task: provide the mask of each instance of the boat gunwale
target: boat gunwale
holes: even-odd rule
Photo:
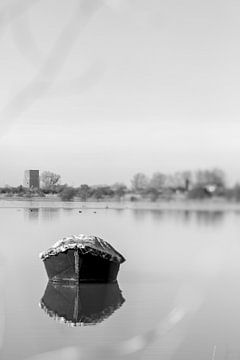
[[[52,247],[45,251],[39,254],[39,256],[43,261],[52,256],[58,255],[59,253],[63,253],[70,249],[74,250],[78,249],[82,255],[89,253],[94,256],[99,256],[107,260],[115,262],[120,264],[124,262],[125,258],[118,252],[108,243],[102,239],[95,236],[88,236],[80,234],[81,235],[75,235],[58,240]]]

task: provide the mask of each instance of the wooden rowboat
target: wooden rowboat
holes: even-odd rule
[[[41,253],[40,257],[43,261],[50,281],[55,282],[75,283],[86,282],[111,282],[116,281],[120,265],[125,261],[124,257],[118,252],[107,242],[95,236],[87,236],[82,234],[77,236],[72,236],[64,238],[55,243],[50,249]]]

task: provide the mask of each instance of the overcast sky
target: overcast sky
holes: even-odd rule
[[[0,6],[0,170],[0,185],[8,184],[15,185],[22,183],[24,169],[50,170],[62,175],[62,181],[76,186],[83,183],[94,184],[121,182],[128,184],[134,173],[141,171],[149,175],[157,171],[169,173],[177,170],[219,167],[226,171],[229,181],[240,180],[239,156],[240,152],[240,47],[239,43],[240,25],[240,2],[232,0],[225,1],[219,0],[101,0],[2,0]]]

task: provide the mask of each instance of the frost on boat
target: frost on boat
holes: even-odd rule
[[[72,326],[94,325],[103,321],[112,315],[117,309],[121,307],[125,300],[123,297],[117,281],[116,282],[105,284],[94,284],[84,283],[72,285],[65,285],[49,282],[40,303],[41,308],[46,312],[48,316],[59,322]]]
[[[40,257],[43,261],[50,281],[55,282],[68,282],[72,283],[85,282],[111,282],[116,281],[120,265],[125,261],[124,257],[118,252],[107,242],[95,236],[78,235],[64,238],[55,243],[51,248],[46,251],[41,253]]]

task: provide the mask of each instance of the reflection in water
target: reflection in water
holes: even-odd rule
[[[178,220],[185,223],[190,223],[191,220],[195,221],[199,224],[208,225],[217,224],[221,223],[224,217],[225,213],[224,211],[202,210],[196,210],[176,209],[170,210],[172,209],[164,210],[154,209],[150,210],[138,209],[133,209],[132,211],[134,216],[137,221],[141,221],[150,216],[156,221],[163,221],[166,217],[167,219],[171,218],[175,220]]]
[[[122,295],[117,282],[109,284],[92,284],[88,283],[76,285],[65,285],[48,282],[44,295],[40,303],[41,308],[51,317],[60,322],[65,323],[71,326],[88,325],[94,325],[103,321],[111,315],[117,309],[123,304],[125,300]]]
[[[153,219],[154,217],[154,220],[158,221],[162,220],[164,216],[164,212],[161,210],[151,210],[150,213],[152,217]]]
[[[60,216],[60,210],[62,209],[56,208],[48,208],[46,207],[41,209],[41,213],[43,220],[50,221],[54,220],[55,219]]]
[[[39,208],[29,208],[25,209],[25,214],[28,219],[28,220],[33,221],[34,221],[38,220],[39,216]]]
[[[25,359],[29,356],[31,360],[78,359],[88,360],[179,359],[224,359],[239,358],[238,341],[240,314],[239,258],[240,254],[239,231],[239,214],[227,212],[219,213],[188,211],[163,211],[141,212],[145,215],[141,223],[131,209],[121,213],[121,217],[113,210],[102,211],[97,219],[91,210],[84,218],[74,210],[70,219],[68,211],[60,210],[60,219],[53,217],[52,228],[42,217],[42,208],[39,209],[40,217],[37,230],[34,222],[27,224],[23,217],[24,212],[19,213],[15,210],[1,210],[1,238],[12,241],[2,241],[1,251],[10,262],[8,269],[11,282],[6,281],[6,297],[8,305],[6,311],[7,326],[4,335],[4,343],[0,357],[6,360]],[[40,266],[34,264],[38,252],[60,233],[68,233],[70,228],[77,229],[79,225],[84,226],[83,230],[103,233],[109,238],[114,234],[115,245],[123,248],[129,260],[121,274],[121,282],[126,282],[123,295],[126,295],[127,303],[103,323],[96,326],[70,329],[65,325],[59,325],[42,311],[36,311],[35,300],[39,298],[39,285],[45,281],[45,274]],[[24,293],[18,279],[25,279],[24,283],[32,282],[37,285]],[[2,295],[0,292],[0,338],[3,338],[2,305]],[[70,305],[72,315],[74,312],[74,305]],[[75,315],[81,305],[76,305]],[[15,222],[15,227],[8,225]],[[22,341],[24,336],[27,341]]]
[[[175,211],[171,211],[172,216],[176,216],[174,217],[181,221],[185,223],[189,223],[192,219],[192,212],[188,210],[179,210]],[[166,214],[164,214],[169,216],[169,213]]]
[[[204,291],[194,284],[187,282],[180,290],[175,300],[174,306],[164,319],[153,328],[146,332],[132,337],[119,343],[100,346],[96,346],[92,343],[90,347],[79,347],[81,346],[66,347],[58,350],[40,354],[31,358],[31,360],[52,360],[56,359],[81,360],[97,360],[136,359],[140,359],[146,349],[154,342],[158,342],[158,355],[163,352],[164,354],[164,359],[170,359],[184,340],[185,334],[194,313],[198,311],[203,302]],[[58,294],[55,299],[55,291],[53,286],[49,284],[41,303],[44,303],[48,290],[54,293],[53,297],[57,303],[57,307],[61,307],[60,302],[57,302]],[[74,306],[73,301],[70,307],[66,306],[66,310],[64,314],[70,309],[70,317],[74,312],[73,308]],[[91,306],[87,296],[84,300],[86,306],[90,309]],[[116,286],[116,292],[119,293],[119,289],[117,284],[111,284]],[[94,297],[95,301],[101,302],[101,298]],[[90,289],[96,285],[90,284]],[[82,293],[81,287],[78,294]],[[84,308],[80,310],[84,312]]]
[[[196,217],[197,221],[199,224],[208,225],[217,224],[222,222],[223,221],[224,213],[223,211],[196,211]]]
[[[133,212],[133,214],[136,220],[138,221],[142,221],[146,216],[147,215],[149,215],[149,211],[146,211],[142,209],[134,209]]]
[[[127,209],[121,208],[115,208],[114,211],[116,215],[117,213],[117,216],[121,216],[124,215],[124,211]],[[108,204],[105,208],[105,209],[109,209]]]
[[[72,214],[75,209],[71,208],[66,208],[68,207],[62,209],[64,213],[64,215],[72,215]],[[80,209],[79,211],[81,211]]]

